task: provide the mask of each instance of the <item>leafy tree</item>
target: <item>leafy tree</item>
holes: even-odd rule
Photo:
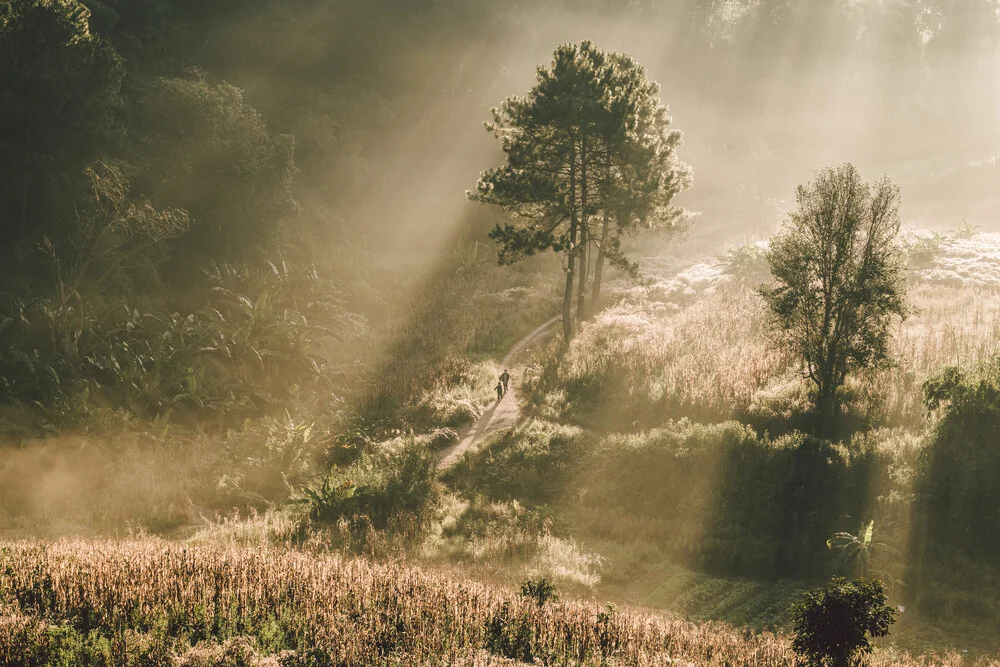
[[[43,233],[50,233],[61,217],[72,218],[69,203],[84,186],[83,169],[96,158],[117,146],[122,137],[117,116],[124,67],[114,49],[91,33],[87,24],[91,13],[78,0],[10,0],[0,3],[0,243],[12,243]]]
[[[185,237],[185,248],[195,254],[241,258],[263,241],[272,239],[279,221],[296,210],[291,188],[294,176],[294,138],[286,135],[272,137],[261,115],[245,101],[240,90],[227,83],[211,84],[200,71],[191,69],[182,77],[160,79],[151,88],[142,106],[141,117],[144,164],[142,184],[152,201],[189,211],[191,218],[191,231]]]
[[[579,277],[577,315],[580,320],[587,316],[584,290],[589,271],[591,245],[597,245],[598,255],[593,298],[600,299],[600,271],[606,257],[625,266],[617,241],[619,232],[658,218],[676,219],[677,211],[667,206],[672,196],[689,182],[688,170],[677,161],[674,152],[681,134],[667,131],[669,120],[655,96],[657,89],[634,60],[619,54],[606,54],[589,43],[559,46],[549,67],[539,67],[536,85],[526,96],[507,98],[486,128],[496,136],[507,157],[505,165],[483,172],[472,199],[497,206],[513,215],[513,223],[495,227],[489,236],[500,244],[499,259],[502,265],[548,249],[566,254],[566,282],[563,307],[564,337],[572,336],[571,311],[575,277]],[[592,228],[598,215],[604,214],[599,238]]]
[[[883,637],[888,635],[890,625],[895,622],[895,610],[887,605],[882,583],[878,580],[868,581],[864,579],[849,581],[839,577],[832,579],[827,586],[807,593],[801,602],[792,607],[791,618],[796,635],[793,641],[793,650],[810,666],[847,667],[857,653],[871,653],[872,648],[867,637]]]
[[[772,240],[768,260],[775,283],[760,290],[774,317],[774,326],[781,340],[800,356],[816,389],[815,408],[820,432],[828,431],[837,407],[837,391],[851,371],[885,365],[889,362],[890,325],[898,317],[906,317],[905,278],[902,251],[897,241],[899,230],[899,189],[886,177],[871,185],[864,183],[853,164],[821,170],[813,182],[797,189],[798,208],[790,216],[783,232]]]

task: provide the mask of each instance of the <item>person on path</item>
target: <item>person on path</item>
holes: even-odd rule
[[[495,388],[497,395],[497,401],[499,402],[502,398],[504,394],[504,387],[502,381],[500,381]]]
[[[503,386],[503,390],[506,395],[508,388],[508,384],[510,377],[508,372],[505,368],[503,372],[499,378]]]

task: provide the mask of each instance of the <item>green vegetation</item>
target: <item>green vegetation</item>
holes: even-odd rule
[[[1000,236],[990,230],[997,204],[996,1],[8,0],[0,3],[0,662],[20,665],[640,664],[795,665],[789,632],[797,620],[815,629],[837,619],[821,602],[856,595],[901,609],[891,637],[876,638],[869,665],[966,665],[995,657],[1000,634]],[[865,185],[852,165],[822,171],[800,191],[785,232],[768,241],[793,184],[827,155],[841,155],[893,178]],[[477,125],[489,103],[523,88],[554,45],[581,34],[600,40],[559,46],[525,97],[510,97],[495,112],[488,137]],[[834,575],[872,577],[813,595],[818,613],[790,612],[790,604]],[[489,390],[509,366],[515,392],[498,404]],[[568,329],[516,343],[560,312]],[[443,452],[460,442],[471,448],[448,470],[439,469]],[[470,177],[486,163],[475,195],[481,207],[461,197]],[[659,80],[685,135],[684,147],[659,97]],[[702,626],[631,606],[671,609]]]
[[[875,370],[889,362],[890,328],[894,317],[905,317],[907,311],[901,251],[898,247],[900,191],[887,177],[871,186],[864,183],[852,163],[820,172],[813,182],[796,190],[797,207],[782,234],[772,239],[768,259],[775,284],[760,292],[773,313],[780,338],[804,362],[805,372],[816,388],[815,406],[819,433],[830,435],[838,406],[837,393],[850,373],[862,369]]]
[[[507,264],[548,249],[565,254],[566,272],[563,307],[563,331],[566,341],[571,337],[574,281],[579,273],[577,320],[581,323],[589,313],[584,290],[592,261],[594,265],[592,307],[599,305],[604,259],[634,272],[621,251],[620,237],[639,226],[672,228],[681,214],[680,209],[669,207],[673,197],[690,184],[690,169],[679,162],[674,153],[682,135],[668,129],[671,121],[656,96],[659,87],[632,58],[616,53],[605,54],[589,42],[558,47],[549,68],[538,68],[536,85],[526,96],[507,98],[486,128],[499,140],[508,160],[503,166],[483,172],[472,199],[496,206],[512,215],[514,222],[496,226],[489,237],[498,242],[500,264]]]
[[[543,577],[537,580],[526,579],[522,584],[521,589],[521,594],[536,601],[539,607],[543,606],[548,602],[554,602],[558,601],[558,595],[553,584]]]
[[[886,600],[880,582],[860,580],[850,581],[835,577],[826,587],[809,593],[793,610],[792,619],[796,634],[792,645],[796,653],[812,666],[848,667],[858,653],[872,653],[872,648],[867,636],[884,638],[894,620],[895,610],[885,604]]]

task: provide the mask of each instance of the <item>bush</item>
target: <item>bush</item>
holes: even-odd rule
[[[930,410],[942,413],[920,458],[916,488],[921,514],[926,517],[925,532],[921,537],[925,551],[958,555],[1000,565],[1000,513],[983,511],[984,507],[995,507],[1000,489],[1000,390],[1000,358],[973,372],[966,372],[954,367],[945,369],[924,383],[925,406]]]
[[[436,458],[424,447],[411,440],[396,451],[378,451],[362,456],[358,461],[344,469],[333,468],[319,487],[304,488],[302,501],[309,505],[312,519],[320,523],[332,523],[338,520],[366,517],[375,528],[387,528],[396,519],[398,525],[419,529],[440,499],[440,486],[436,480]]]
[[[334,376],[324,342],[358,328],[359,320],[343,309],[329,282],[319,277],[313,266],[292,266],[282,262],[258,271],[227,265],[216,265],[204,275],[203,291],[193,300],[198,305],[186,312],[174,311],[169,303],[108,295],[75,293],[66,299],[7,294],[0,304],[0,404],[37,406],[42,412],[41,423],[54,423],[54,427],[75,426],[74,418],[84,422],[100,405],[123,410],[131,416],[186,422],[212,417],[234,427],[244,419],[286,407],[292,402],[329,396]]]
[[[793,650],[811,666],[847,667],[857,653],[871,653],[872,649],[867,636],[883,637],[888,635],[890,625],[895,622],[895,611],[885,604],[886,600],[881,581],[849,580],[834,578],[826,587],[807,593],[801,602],[791,609],[791,618],[796,635],[793,641]]]
[[[558,596],[555,590],[555,586],[544,577],[535,580],[527,579],[521,584],[521,594],[526,597],[533,599],[537,603],[539,607],[543,606],[548,602],[554,602],[558,600]]]
[[[482,493],[494,500],[508,500],[515,499],[534,505],[550,504],[557,500],[572,468],[579,462],[584,450],[582,432],[577,428],[552,424],[540,421],[531,421],[523,426],[504,433],[487,446],[467,455],[447,473],[446,479],[467,494]]]
[[[853,525],[844,523],[844,515],[867,517],[876,497],[889,494],[894,487],[888,470],[896,455],[875,446],[851,455],[846,448],[796,433],[771,440],[736,422],[705,426],[682,420],[648,432],[608,436],[579,466],[570,514],[587,534],[630,542],[638,537],[664,545],[675,558],[725,574],[766,575],[825,575],[832,562],[824,541],[833,533]]]

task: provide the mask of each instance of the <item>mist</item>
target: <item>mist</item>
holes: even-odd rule
[[[128,621],[90,626],[100,595],[36,597],[33,568],[90,563],[56,578],[58,588],[84,571],[172,619],[168,634],[139,633],[169,664],[218,665],[239,652],[248,664],[370,655],[407,661],[526,660],[581,648],[581,664],[715,658],[728,664],[793,665],[794,602],[837,577],[878,582],[882,613],[895,613],[891,636],[875,640],[874,664],[994,664],[1000,628],[1000,520],[980,508],[995,505],[1000,397],[1000,4],[995,0],[514,0],[507,2],[376,0],[14,0],[0,8],[0,543],[0,573],[0,631],[0,659],[52,647],[46,627],[65,630],[64,662],[80,665],[107,648],[121,665],[138,655]],[[797,265],[779,250],[823,235],[807,224],[838,219],[858,287],[889,296],[857,307],[865,324],[830,390],[776,295]],[[246,619],[170,586],[187,548],[221,599],[245,600],[246,583],[221,583],[232,562],[272,563],[336,591],[416,577],[423,597],[397,596],[388,625],[365,596],[336,623],[373,623],[348,643],[316,629],[328,618],[304,607],[265,614],[273,582],[262,574]],[[595,115],[578,126],[512,114],[502,133],[485,127],[513,96],[534,105],[539,86],[569,52],[598,93],[575,101]],[[122,573],[131,552],[164,578],[137,594]],[[457,621],[428,599],[458,586],[476,611]],[[456,645],[416,616],[466,624]],[[645,82],[659,84],[655,101],[641,97]],[[852,196],[817,205],[838,187]]]
[[[976,12],[989,19],[996,6],[974,2],[943,6],[914,3],[805,3],[793,8],[782,3],[594,3],[568,7],[507,5],[479,18],[472,9],[405,13],[406,20],[384,10],[387,25],[363,45],[361,61],[343,60],[349,69],[377,77],[379,93],[401,112],[397,121],[384,126],[377,117],[361,117],[380,131],[364,138],[347,164],[363,164],[359,200],[342,209],[350,191],[337,171],[321,169],[312,174],[313,199],[367,230],[384,229],[404,247],[428,252],[445,242],[471,213],[460,195],[474,184],[474,175],[498,155],[482,124],[501,99],[529,88],[536,66],[548,61],[553,45],[590,40],[602,48],[632,54],[661,86],[661,96],[685,138],[681,156],[694,167],[695,185],[681,200],[727,234],[757,233],[737,200],[742,192],[765,201],[788,202],[797,183],[819,165],[854,161],[865,173],[887,173],[904,188],[907,220],[919,225],[953,224],[961,220],[989,226],[996,221],[997,150],[1000,143],[1000,69],[995,35],[987,34]],[[206,59],[228,47],[251,51],[228,73],[260,107],[288,106],[288,72],[302,82],[302,62],[330,60],[330,50],[341,48],[336,29],[340,8],[318,6],[293,19],[267,14],[217,29],[206,49]],[[307,161],[320,148],[301,136],[297,154]],[[300,118],[311,114],[306,100],[291,113]]]

